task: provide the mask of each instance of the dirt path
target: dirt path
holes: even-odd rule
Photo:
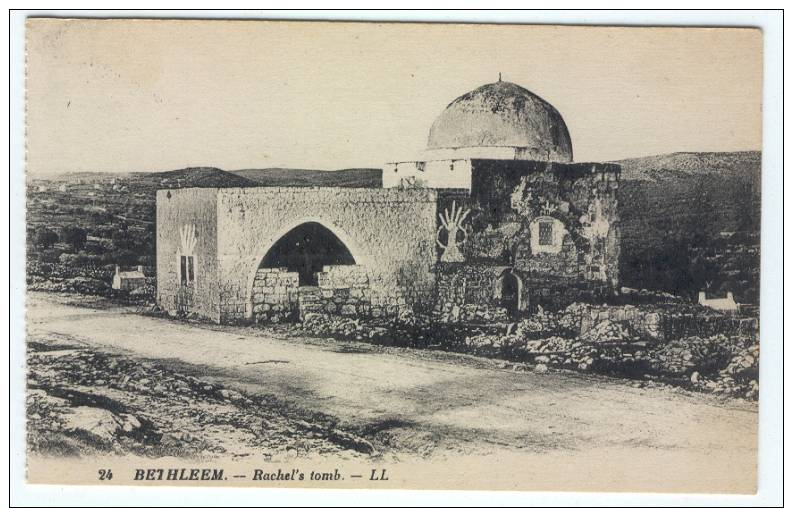
[[[699,394],[682,394],[660,389],[635,388],[622,381],[553,371],[544,375],[495,369],[495,362],[444,362],[431,356],[396,350],[351,351],[341,343],[307,344],[267,336],[265,331],[229,326],[219,330],[137,315],[123,309],[91,309],[61,304],[49,296],[33,293],[28,300],[28,333],[32,338],[56,334],[62,339],[142,358],[155,359],[174,368],[179,365],[248,394],[271,394],[309,410],[319,411],[337,417],[343,424],[404,454],[428,456],[468,454],[485,455],[503,451],[534,457],[543,454],[573,463],[619,457],[620,467],[658,468],[658,474],[692,471],[729,481],[754,478],[757,419],[757,405],[743,401],[726,401]]]

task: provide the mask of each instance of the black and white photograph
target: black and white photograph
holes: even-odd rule
[[[31,16],[25,20],[24,337],[17,337],[24,355],[24,475],[29,484],[280,488],[465,490],[753,494],[757,492],[761,347],[783,337],[761,337],[761,259],[763,180],[769,172],[763,150],[764,31],[756,27],[650,26],[108,18]]]

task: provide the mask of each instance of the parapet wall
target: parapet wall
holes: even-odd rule
[[[365,266],[353,265],[349,266],[326,266],[318,276],[318,288],[301,288],[300,312],[302,317],[309,313],[314,312],[334,315],[357,316],[378,318],[403,316],[413,313],[415,301],[409,300],[409,290],[401,285],[384,284],[377,271]]]

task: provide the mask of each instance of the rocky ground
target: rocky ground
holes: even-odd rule
[[[691,453],[702,467],[750,460],[755,446],[756,404],[742,392],[694,393],[693,382],[721,384],[720,375],[743,390],[756,378],[757,360],[752,342],[710,340],[652,344],[637,340],[632,330],[614,324],[594,326],[589,334],[568,337],[550,315],[504,328],[481,326],[448,328],[446,336],[429,332],[425,324],[310,319],[302,325],[284,324],[264,327],[221,325],[145,315],[135,306],[124,307],[99,297],[79,297],[34,292],[28,294],[28,445],[34,454],[81,456],[104,454],[127,456],[233,457],[278,461],[292,457],[360,457],[382,461],[390,458],[452,456],[510,452],[536,458],[536,454],[555,453],[587,465],[594,455],[613,453],[615,447],[644,460],[647,453],[659,454],[658,463],[691,462]],[[604,351],[611,355],[608,365],[627,365],[643,356],[656,358],[667,373],[666,381],[631,372],[600,374]],[[716,461],[712,450],[727,454]]]
[[[416,317],[409,321],[366,320],[320,314],[309,314],[297,328],[298,333],[335,337],[342,340],[445,350],[516,362],[513,368],[544,373],[551,368],[588,372],[632,380],[635,387],[665,385],[726,396],[757,400],[759,393],[759,336],[749,333],[717,333],[700,336],[688,335],[673,339],[650,339],[633,328],[629,323],[604,319],[585,332],[580,331],[581,317],[575,318],[578,303],[556,313],[541,310],[531,317],[512,324],[499,326],[473,325],[453,325],[429,321]]]
[[[28,341],[27,431],[29,451],[45,455],[76,456],[99,454],[194,457],[251,457],[270,460],[331,454],[337,457],[353,457],[373,454],[374,448],[365,439],[337,429],[335,420],[317,413],[301,412],[267,396],[250,397],[215,383],[209,383],[158,363],[110,354],[75,346],[70,342],[51,336]]]

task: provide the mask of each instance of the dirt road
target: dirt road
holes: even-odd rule
[[[564,372],[540,374],[499,369],[496,362],[444,354],[344,344],[332,341],[313,343],[285,339],[270,331],[243,327],[205,327],[138,315],[122,308],[96,309],[64,305],[50,296],[32,293],[27,303],[29,337],[54,335],[89,347],[163,362],[173,368],[188,366],[201,372],[201,376],[249,394],[270,394],[301,407],[334,416],[347,427],[388,446],[397,455],[431,457],[488,457],[535,464],[531,468],[578,472],[577,482],[587,482],[587,474],[608,474],[616,478],[640,476],[645,483],[661,478],[685,490],[694,481],[703,490],[748,491],[754,483],[758,418],[756,405],[745,401],[727,401],[699,394],[683,394],[661,389],[635,388],[626,382]]]

